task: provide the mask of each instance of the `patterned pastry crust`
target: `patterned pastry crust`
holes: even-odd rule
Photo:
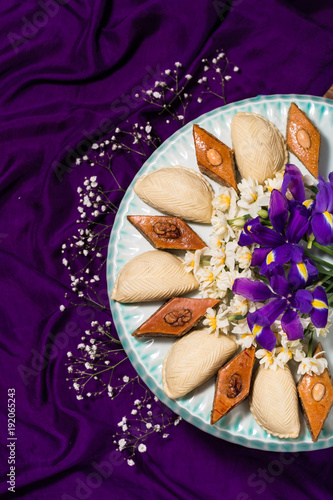
[[[306,167],[312,175],[316,178],[318,177],[318,166],[320,150],[321,138],[319,130],[314,125],[308,117],[295,103],[291,103],[288,114],[287,128],[286,135],[288,148]]]
[[[321,375],[311,375],[307,374],[303,375],[298,384],[297,388],[305,418],[307,425],[313,441],[316,442],[332,407],[333,401],[333,390],[331,376],[329,370],[325,369]],[[321,343],[318,344],[314,354],[315,355],[323,351]],[[323,353],[318,357],[325,357]]]
[[[256,422],[268,433],[279,438],[294,438],[298,437],[300,430],[300,426],[296,385],[290,370],[286,364],[283,370],[279,367],[275,370],[269,368],[265,369],[263,365],[260,365],[255,375],[250,398],[250,409]]]
[[[164,304],[136,330],[131,334],[136,337],[153,337],[160,336],[177,338],[182,336],[197,325],[204,316],[208,308],[216,308],[221,300],[208,298],[197,298],[174,297]]]
[[[212,187],[202,174],[192,169],[186,167],[182,167],[177,165],[159,169],[139,178],[134,187],[135,192],[144,202],[158,210],[169,215],[181,217],[183,219],[201,223],[210,223],[212,214],[212,201],[214,194]]]
[[[196,250],[205,248],[207,246],[203,240],[181,219],[178,217],[160,216],[130,215],[126,217],[146,239],[151,243],[154,248],[170,250],[174,249],[185,250]]]
[[[144,253],[130,260],[121,270],[118,275],[112,292],[111,299],[124,303],[128,303],[160,300],[179,295],[183,295],[189,292],[197,289],[199,285],[193,273],[187,273],[181,259],[167,252],[156,250],[152,250]]]
[[[288,161],[288,150],[283,136],[274,124],[262,116],[254,113],[240,112],[233,117],[231,124],[231,135],[237,166],[242,176],[246,179],[250,177],[257,180],[261,184],[268,178],[272,178]]]
[[[249,395],[251,379],[255,360],[255,349],[252,345],[252,347],[245,349],[219,370],[216,381],[215,392],[213,404],[213,408],[211,414],[211,424],[213,425],[243,401]]]
[[[195,330],[187,335],[176,341],[168,352],[163,362],[162,370],[163,390],[168,397],[174,399],[185,395],[195,388],[201,385],[214,375],[217,371],[237,350],[237,345],[231,338],[224,335],[217,337],[213,334],[209,333],[209,329],[203,329],[201,330]]]
[[[193,128],[193,134],[197,160],[198,166],[201,173],[206,175],[218,183],[233,188],[238,192],[233,150],[226,145],[209,132],[194,123]]]

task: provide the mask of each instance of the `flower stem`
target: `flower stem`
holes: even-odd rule
[[[324,252],[328,254],[333,256],[333,249],[332,249],[328,246],[326,247],[319,244],[318,242],[314,241],[312,245],[318,248]]]
[[[313,341],[313,333],[314,333],[312,329],[311,336],[309,343],[309,347],[307,357],[312,357],[312,353]]]

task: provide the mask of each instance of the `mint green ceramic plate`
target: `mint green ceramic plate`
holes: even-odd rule
[[[256,424],[250,412],[247,400],[212,427],[209,422],[214,392],[214,378],[178,401],[169,399],[162,390],[161,366],[166,353],[173,343],[172,339],[152,339],[138,340],[131,336],[132,332],[160,306],[160,302],[145,304],[121,304],[110,300],[113,319],[121,341],[136,371],[156,396],[175,412],[200,429],[222,439],[248,447],[276,451],[296,451],[326,448],[333,446],[333,411],[328,419],[317,443],[312,442],[302,415],[300,436],[296,439],[280,439],[269,435]],[[159,214],[134,195],[133,187],[137,178],[156,169],[177,164],[197,170],[192,134],[192,122],[182,128],[161,145],[146,162],[129,187],[120,206],[111,235],[108,252],[107,273],[108,290],[110,296],[116,276],[125,263],[139,254],[152,249],[150,245],[127,220],[126,216],[132,214]],[[330,100],[314,97],[297,95],[260,96],[225,106],[205,114],[194,121],[231,146],[230,131],[230,123],[236,113],[242,111],[259,113],[272,121],[285,136],[288,110],[291,102],[295,102],[310,118],[321,132],[322,141],[320,163],[320,172],[325,178],[333,167],[332,157],[333,151],[333,104]],[[193,228],[204,240],[208,241],[210,227],[198,224],[190,224]],[[323,342],[325,350],[329,353],[333,353],[333,341],[327,337]],[[305,172],[304,168],[294,155],[290,155],[290,163],[296,164]],[[218,189],[218,185],[212,182],[214,189]]]

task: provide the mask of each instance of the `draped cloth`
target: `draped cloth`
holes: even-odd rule
[[[197,78],[200,61],[222,49],[240,70],[225,86],[228,103],[259,95],[296,93],[322,96],[333,82],[333,13],[330,1],[244,0],[181,0],[124,0],[116,2],[109,0],[27,0],[23,2],[2,2],[0,6],[2,33],[0,40],[1,79],[0,84],[1,117],[0,126],[1,163],[0,184],[1,199],[0,230],[1,280],[0,336],[1,350],[1,492],[4,496],[31,499],[191,499],[235,499],[270,498],[324,499],[330,496],[332,484],[330,465],[333,455],[332,449],[286,454],[244,448],[210,436],[185,422],[171,429],[167,441],[154,434],[147,442],[147,451],[136,458],[136,465],[131,467],[116,453],[112,435],[129,408],[126,398],[77,401],[66,379],[66,352],[75,349],[81,335],[87,327],[87,318],[68,308],[63,313],[58,309],[69,286],[68,272],[62,264],[61,246],[76,230],[77,208],[77,187],[94,169],[74,164],[76,156],[84,154],[94,138],[101,137],[126,121],[141,122],[151,117],[154,110],[135,95],[154,83],[161,71],[181,60],[184,72]],[[9,388],[16,388],[16,494],[8,493],[7,401]],[[121,185],[126,188],[142,164],[138,158],[122,157],[116,166]],[[188,110],[187,121],[221,105],[221,101],[209,94],[201,103],[194,100]],[[175,122],[167,125],[164,118],[157,125],[159,135],[165,141],[180,125]],[[134,374],[128,362],[119,374]],[[112,201],[118,205],[122,194],[115,191]]]

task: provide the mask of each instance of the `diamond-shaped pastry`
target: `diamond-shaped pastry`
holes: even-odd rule
[[[237,192],[237,184],[233,150],[207,131],[194,123],[193,128],[193,132],[197,161],[200,172],[206,175],[218,183],[229,187],[233,187]]]
[[[203,240],[181,219],[177,217],[165,216],[155,216],[132,215],[126,217],[136,228],[152,245],[155,249],[168,249],[193,250],[202,249],[207,246]]]
[[[287,130],[286,134],[287,138],[287,144],[290,151],[296,155],[298,159],[302,162],[313,176],[317,178],[318,174],[318,166],[321,140],[319,131],[310,120],[306,114],[301,110],[298,107],[295,103],[291,103],[288,115]]]
[[[148,319],[136,330],[131,334],[136,337],[155,337],[159,336],[170,337],[181,337],[200,322],[204,316],[208,308],[215,308],[220,302],[220,300],[208,298],[198,299],[190,298],[174,297],[164,304]]]
[[[329,413],[333,403],[333,389],[332,382],[329,370],[327,367],[321,375],[314,375],[304,374],[298,384],[298,391],[305,417],[306,422],[313,441],[316,442],[323,427],[326,419]],[[318,343],[314,356],[323,350],[321,343]],[[325,357],[323,353],[317,357]]]
[[[251,379],[255,358],[255,349],[252,345],[252,347],[245,349],[219,370],[216,381],[215,392],[213,407],[211,414],[211,425],[215,424],[217,421],[228,413],[245,399],[249,394]]]

